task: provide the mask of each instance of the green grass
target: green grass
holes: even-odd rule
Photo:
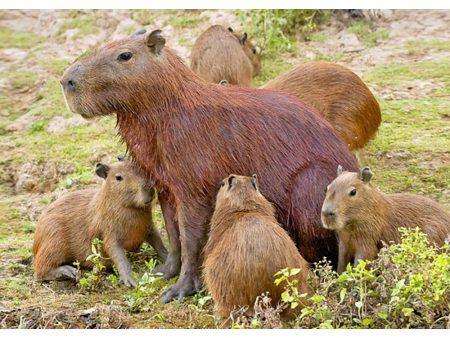
[[[35,72],[27,70],[18,66],[12,66],[7,70],[0,73],[0,76],[6,78],[10,86],[14,90],[22,90],[30,88],[34,86],[38,80],[38,76]],[[9,103],[7,99],[3,102]]]
[[[169,18],[166,22],[166,24],[173,26],[178,29],[192,28],[203,22],[207,20],[207,16],[200,16],[197,14],[181,14],[179,15],[174,15]]]
[[[314,61],[318,61],[320,60],[334,63],[339,62],[347,62],[351,61],[352,57],[350,53],[338,52],[334,54],[330,55],[326,55],[319,51],[314,51],[315,57]],[[310,61],[312,60],[306,59],[304,60],[306,61]]]
[[[257,77],[253,79],[253,86],[258,87],[264,84],[270,80],[283,73],[293,67],[293,65],[285,61],[281,58],[271,54],[266,54],[262,59],[261,74]]]
[[[383,29],[379,29],[375,31],[371,30],[368,21],[356,21],[349,27],[349,31],[357,35],[364,45],[368,47],[372,47],[376,46],[379,42],[388,38],[389,36],[389,32]]]
[[[71,61],[67,59],[50,59],[48,60],[44,60],[40,62],[40,66],[45,70],[51,74],[52,76],[61,77],[63,74],[65,70],[71,63]]]
[[[20,32],[14,31],[6,27],[0,27],[0,49],[7,48],[29,49],[45,41],[44,37],[34,33],[24,32]]]
[[[65,38],[64,39],[64,34],[67,30],[74,29],[78,30],[72,38],[77,39],[96,32],[98,28],[96,24],[96,18],[93,16],[85,16],[73,15],[72,19],[68,19],[63,22],[59,29],[58,34],[58,42],[63,42]]]
[[[415,53],[419,52],[434,51],[442,52],[445,51],[450,51],[450,45],[448,40],[434,39],[430,40],[424,40],[410,41],[404,45],[399,47],[399,48],[408,50]]]

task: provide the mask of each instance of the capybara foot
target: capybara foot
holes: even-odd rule
[[[167,303],[174,299],[180,300],[185,297],[192,295],[200,291],[202,287],[202,283],[199,275],[187,274],[182,277],[180,277],[176,283],[164,291],[165,295],[161,300],[163,303]]]
[[[81,275],[80,271],[73,267],[68,265],[63,265],[51,271],[42,277],[38,278],[36,278],[40,281],[60,280],[71,279],[77,281],[80,279]]]
[[[163,274],[162,279],[164,280],[168,280],[174,277],[179,274],[181,266],[181,263],[179,258],[172,255],[169,255],[167,259],[164,264],[162,264],[156,267],[153,271],[154,274]]]
[[[137,287],[138,283],[132,278],[130,274],[120,274],[120,283],[128,287]]]

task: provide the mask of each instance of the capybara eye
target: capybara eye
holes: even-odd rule
[[[220,185],[220,187],[222,187],[226,184],[225,183],[223,180]]]
[[[124,178],[120,175],[117,175],[115,176],[117,181],[122,181],[123,179]]]
[[[256,54],[257,52],[257,50],[256,49],[252,49],[253,54]]]
[[[131,59],[133,55],[131,52],[123,52],[125,53],[121,53],[118,57],[118,60],[121,61],[127,61]]]
[[[350,196],[355,196],[356,194],[356,189],[354,189],[350,191]]]

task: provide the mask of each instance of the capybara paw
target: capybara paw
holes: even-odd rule
[[[129,275],[121,275],[120,278],[120,283],[128,287],[137,287],[138,283],[128,274]]]
[[[200,278],[196,276],[188,276],[184,278],[181,278],[173,285],[164,291],[165,296],[161,299],[162,303],[167,303],[174,299],[180,300],[185,297],[192,295],[201,290],[202,284]]]
[[[178,260],[174,259],[170,256],[169,256],[165,263],[162,264],[156,267],[153,271],[154,274],[162,274],[162,279],[164,280],[168,280],[174,277],[179,274],[180,270],[180,264],[176,261]]]

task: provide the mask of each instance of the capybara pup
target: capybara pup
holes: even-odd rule
[[[201,274],[202,254],[217,192],[217,183],[232,172],[247,176],[256,173],[260,178],[260,192],[275,206],[278,220],[288,232],[304,258],[309,262],[320,260],[325,256],[337,264],[337,241],[334,233],[320,227],[320,212],[327,184],[334,178],[337,165],[341,164],[352,170],[357,170],[356,162],[352,154],[330,125],[310,106],[292,97],[268,90],[246,88],[234,85],[226,86],[210,83],[202,79],[186,66],[171,48],[165,46],[165,40],[160,29],[150,33],[132,36],[105,44],[79,59],[66,70],[61,81],[69,109],[87,118],[116,113],[119,134],[126,143],[132,159],[164,199],[164,215],[170,243],[168,262],[160,268],[165,277],[178,273],[180,254],[175,259],[170,253],[181,253],[181,267],[179,279],[165,295],[164,302],[191,294],[202,288]],[[177,250],[172,250],[172,245],[178,245]]]
[[[50,205],[42,214],[37,224],[33,247],[35,278],[39,280],[50,280],[66,278],[76,278],[76,269],[70,264],[78,260],[83,267],[91,268],[93,266],[86,259],[91,253],[91,243],[94,238],[103,239],[102,256],[109,257],[118,269],[121,282],[128,286],[137,286],[136,282],[131,275],[131,266],[123,250],[136,251],[145,240],[153,246],[161,260],[165,261],[167,253],[159,234],[152,223],[151,210],[151,203],[154,196],[153,189],[147,187],[143,178],[137,175],[129,162],[121,161],[110,166],[100,163],[96,164],[96,174],[105,180],[99,189],[88,189],[67,193]]]
[[[299,65],[265,84],[261,88],[279,91],[293,96],[315,107],[320,113],[334,128],[351,150],[362,149],[375,134],[381,122],[381,116],[379,104],[365,83],[354,73],[346,67],[336,64],[319,61]]]
[[[222,317],[228,317],[231,311],[237,307],[248,306],[251,314],[257,296],[268,291],[274,307],[280,300],[285,285],[274,285],[274,274],[283,268],[300,268],[297,287],[300,293],[307,293],[306,279],[308,274],[308,264],[298,251],[291,238],[278,223],[275,217],[275,208],[259,191],[256,175],[251,177],[231,175],[223,180],[217,195],[215,210],[212,217],[209,238],[205,248],[206,259],[204,265],[205,282],[213,298],[217,312]]]
[[[357,266],[358,260],[375,259],[382,245],[382,241],[388,244],[392,242],[398,242],[400,238],[398,228],[403,227],[409,228],[418,227],[429,237],[430,242],[437,245],[442,245],[450,232],[450,215],[444,208],[434,201],[424,197],[406,193],[388,195],[371,186],[370,181],[372,173],[369,167],[363,168],[359,173],[342,171],[342,167],[338,166],[338,177],[328,186],[326,197],[323,204],[321,216],[323,227],[335,231],[338,237],[339,251],[338,272],[342,273],[351,259]]]
[[[235,32],[230,28],[226,28],[220,25],[215,25],[210,27],[198,37],[194,44],[191,54],[191,69],[201,77],[209,82],[218,83],[222,80],[227,80],[230,84],[244,86],[250,86],[252,78],[260,72],[261,64],[259,50],[250,42],[246,33],[240,34]]]

